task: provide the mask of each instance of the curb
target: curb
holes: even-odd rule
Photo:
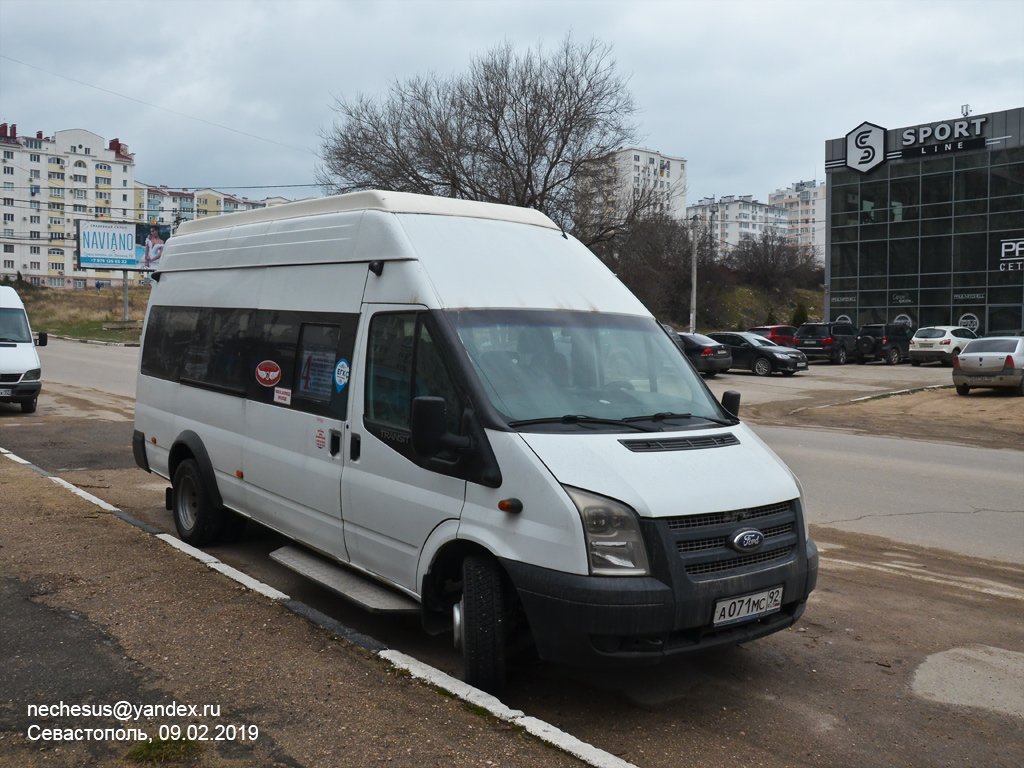
[[[934,385],[891,391],[863,397],[857,398],[847,401],[816,406],[807,406],[798,408],[788,413],[791,415],[804,411],[822,409],[849,404],[887,398],[889,397],[910,394],[925,391],[945,389],[951,389],[955,386],[952,384],[947,384],[943,385]]]
[[[51,338],[63,341],[102,346],[123,347],[140,347],[142,342],[112,342],[97,340],[75,338],[48,334],[48,338]]]
[[[287,609],[388,662],[392,666],[468,704],[485,710],[494,717],[524,730],[544,742],[596,768],[638,768],[633,764],[580,740],[550,724],[507,706],[496,697],[458,680],[431,666],[347,627],[317,610],[244,573],[113,506],[93,495],[0,447],[0,455],[32,470],[83,499],[129,523],[247,588],[283,605]]]

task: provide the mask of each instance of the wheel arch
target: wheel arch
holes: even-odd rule
[[[419,583],[424,625],[431,632],[439,632],[451,628],[451,609],[461,593],[461,588],[455,589],[453,585],[460,585],[462,580],[462,562],[466,557],[476,554],[491,557],[497,564],[506,588],[511,588],[511,581],[497,557],[485,547],[478,543],[466,539],[448,538],[440,531],[436,531],[431,539],[440,539],[433,552],[424,558],[425,567],[421,566]]]
[[[188,430],[179,435],[175,440],[169,452],[168,461],[168,473],[172,483],[176,472],[182,462],[189,459],[195,460],[212,501],[217,507],[223,506],[223,500],[219,491],[212,463],[207,450],[200,437],[194,431]]]

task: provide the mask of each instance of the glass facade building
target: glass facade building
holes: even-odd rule
[[[915,328],[932,325],[963,325],[981,333],[1024,329],[1024,145],[1021,136],[1024,108],[890,130],[865,122],[845,137],[826,141],[827,198],[830,207],[826,235],[826,320],[849,320],[855,325],[904,322]]]

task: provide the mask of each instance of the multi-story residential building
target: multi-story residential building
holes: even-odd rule
[[[720,255],[725,255],[745,238],[758,238],[765,230],[774,230],[785,237],[788,233],[787,218],[783,209],[754,200],[751,195],[740,196],[728,195],[717,198],[713,196],[700,199],[697,203],[686,208],[686,218],[692,222],[696,216],[699,227],[710,232]]]
[[[136,184],[135,197],[136,222],[164,224],[170,225],[172,233],[181,221],[191,220],[195,218],[195,194],[187,190],[172,190],[165,185],[155,186],[140,182]]]
[[[16,126],[3,123],[0,128],[2,199],[3,228],[0,232],[0,276],[12,278],[19,274],[32,284],[60,288],[83,288],[98,281],[120,283],[121,273],[75,269],[76,221],[81,219],[121,222],[133,222],[135,204],[134,157],[119,139],[106,140],[91,132],[79,129],[58,131],[51,138],[38,131],[34,136],[18,136]]]
[[[785,212],[788,224],[789,240],[800,247],[812,248],[816,257],[822,260],[824,256],[827,221],[826,183],[817,181],[799,181],[784,189],[779,189],[769,194],[769,204]]]
[[[267,201],[254,201],[247,198],[223,193],[213,189],[207,188],[196,190],[194,194],[195,206],[195,218],[201,218],[267,207]]]
[[[662,211],[675,218],[681,219],[685,216],[686,206],[686,159],[665,155],[655,151],[636,147],[628,147],[619,150],[612,155],[616,179],[620,192],[629,194],[635,199],[648,190],[652,191]]]

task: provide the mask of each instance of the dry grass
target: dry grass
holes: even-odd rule
[[[46,332],[53,335],[127,343],[138,343],[139,331],[103,331],[103,323],[123,320],[123,294],[121,288],[103,288],[99,294],[93,289],[68,289],[37,287],[22,283],[11,283],[25,304],[33,330]],[[129,320],[143,321],[150,293],[149,287],[130,287],[129,292]]]

